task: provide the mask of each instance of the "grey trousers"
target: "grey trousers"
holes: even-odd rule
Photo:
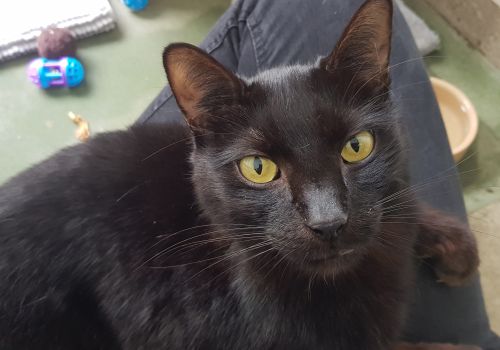
[[[241,0],[233,4],[219,20],[200,46],[228,68],[242,76],[251,76],[260,71],[277,66],[313,62],[320,56],[330,52],[353,14],[363,1],[359,0]],[[421,184],[418,195],[429,204],[467,220],[456,172],[440,115],[423,63],[410,32],[400,12],[395,9],[391,64],[392,94],[409,137],[412,184]],[[438,284],[428,267],[420,263],[415,302],[411,309],[404,336],[407,340],[417,341],[465,343],[481,345],[485,349],[500,350],[500,340],[490,329],[483,301],[479,277],[466,287],[451,288]],[[166,121],[184,122],[169,87],[165,87],[140,118],[138,123],[162,123]]]

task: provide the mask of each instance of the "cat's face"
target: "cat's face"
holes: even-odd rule
[[[396,125],[388,97],[389,78],[387,70],[390,42],[391,5],[389,1],[369,0],[353,19],[333,53],[313,66],[298,66],[275,69],[243,81],[229,72],[208,56],[190,46],[176,44],[165,51],[165,64],[172,89],[193,131],[195,148],[192,157],[195,185],[200,205],[213,224],[225,225],[227,234],[250,252],[255,243],[264,242],[253,253],[264,253],[266,249],[305,271],[335,271],[350,266],[367,252],[378,239],[381,214],[380,202],[388,194],[400,167],[400,146]],[[233,229],[244,225],[255,228],[242,231]],[[376,44],[377,51],[367,48],[367,42]],[[256,235],[249,239],[249,231]]]

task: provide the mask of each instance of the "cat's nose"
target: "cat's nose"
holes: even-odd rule
[[[341,216],[334,219],[325,221],[309,222],[308,221],[307,225],[315,234],[319,238],[325,240],[332,240],[337,238],[341,233],[347,221],[347,216]]]

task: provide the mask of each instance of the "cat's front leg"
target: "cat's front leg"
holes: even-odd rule
[[[415,248],[417,255],[431,261],[439,281],[443,282],[450,286],[458,286],[464,284],[476,271],[479,264],[478,252],[475,238],[467,225],[461,222],[457,219],[427,206],[423,205],[419,209],[417,215],[417,223],[419,228],[418,236]]]
[[[404,343],[398,343],[390,350],[482,350],[478,347],[473,345],[455,345],[447,344],[425,343],[414,344]]]

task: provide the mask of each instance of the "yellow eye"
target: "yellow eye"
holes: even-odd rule
[[[372,134],[368,131],[364,131],[357,134],[353,137],[347,142],[342,150],[341,155],[344,160],[349,163],[354,163],[359,162],[363,160],[369,156],[373,150],[374,146],[374,139]]]
[[[266,158],[261,157],[257,156],[249,156],[240,160],[239,164],[239,168],[243,176],[250,181],[259,184],[269,183],[275,179],[278,173],[278,168],[276,164],[272,161]]]

